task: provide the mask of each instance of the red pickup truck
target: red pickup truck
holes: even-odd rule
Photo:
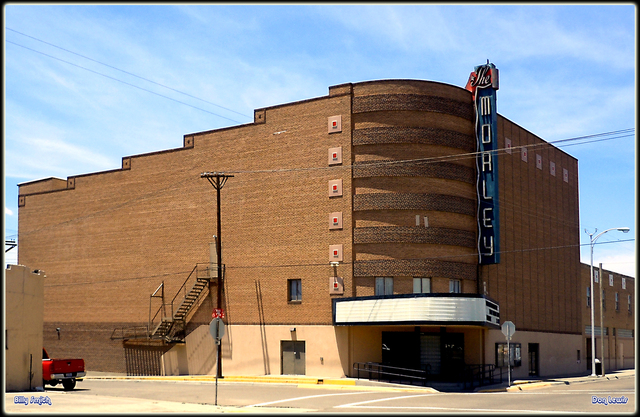
[[[62,383],[65,390],[73,390],[76,384],[76,381],[81,380],[86,374],[84,367],[84,359],[51,359],[46,351],[43,347],[43,357],[42,361],[43,371],[43,382],[52,386]]]

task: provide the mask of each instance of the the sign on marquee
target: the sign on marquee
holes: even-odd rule
[[[477,153],[476,161],[477,169],[477,184],[478,206],[477,218],[478,224],[478,251],[480,264],[494,264],[500,262],[499,235],[498,174],[497,141],[497,91],[499,87],[499,73],[497,68],[487,60],[487,64],[475,67],[469,78],[466,87],[473,95],[476,118],[476,131]]]

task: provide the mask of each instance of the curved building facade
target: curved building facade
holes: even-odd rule
[[[374,277],[392,277],[396,280],[412,280],[416,278],[428,278],[433,292],[449,292],[449,280],[458,280],[464,293],[477,293],[476,217],[474,109],[468,92],[457,87],[426,81],[391,80],[357,84],[353,88],[352,128],[353,178],[353,218],[354,281],[357,295],[374,295],[366,290],[375,287]]]

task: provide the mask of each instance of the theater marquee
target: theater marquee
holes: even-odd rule
[[[478,251],[480,264],[494,264],[500,262],[499,231],[498,176],[497,141],[497,119],[496,92],[499,88],[499,80],[498,69],[487,60],[487,64],[475,67],[469,78],[466,88],[473,94],[476,119],[475,125],[477,148],[476,164],[477,168],[477,184],[478,206],[477,218],[478,224]]]

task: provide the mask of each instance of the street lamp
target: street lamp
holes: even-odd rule
[[[594,313],[594,303],[595,299],[594,286],[593,257],[593,250],[595,242],[601,235],[612,230],[616,230],[621,231],[625,233],[629,232],[630,228],[628,227],[620,227],[618,228],[611,228],[604,231],[593,237],[593,233],[588,233],[590,237],[590,271],[591,293],[592,293],[591,300],[591,351],[592,355],[591,362],[592,372],[591,376],[596,377],[595,368],[595,336]],[[601,328],[601,337],[603,337],[602,330]]]

